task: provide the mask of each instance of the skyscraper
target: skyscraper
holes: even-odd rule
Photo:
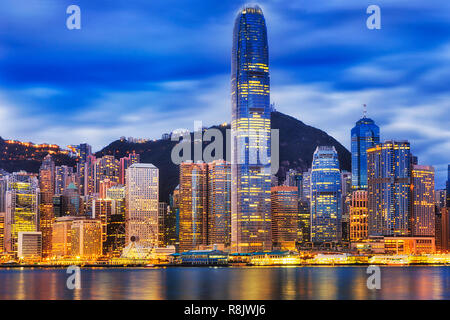
[[[80,188],[80,192],[81,194],[85,194],[85,164],[87,160],[88,156],[92,156],[92,148],[89,144],[85,143],[83,143],[75,147],[77,154],[77,172],[78,184]]]
[[[411,181],[411,215],[410,219],[411,223],[411,236],[435,236],[435,191],[434,189],[435,185],[434,181],[435,175],[434,167],[421,165],[412,165]]]
[[[446,185],[446,199],[447,199],[446,203],[446,207],[449,208],[450,208],[450,163],[448,166],[448,177]]]
[[[110,155],[106,155],[101,158],[97,159],[95,166],[95,193],[100,193],[100,183],[107,179],[111,182],[117,184],[119,181],[119,161]]]
[[[126,169],[134,163],[139,163],[140,161],[140,155],[134,152],[128,155],[128,157],[124,157],[120,158],[119,171],[119,184],[123,184],[124,185],[126,184],[125,180],[126,174]]]
[[[232,138],[232,227],[232,252],[246,252],[271,250],[270,192],[271,184],[270,157],[270,88],[267,33],[265,21],[262,10],[257,6],[246,6],[240,10],[236,18],[233,33],[231,84],[232,112],[231,134]]]
[[[367,150],[368,162],[368,210],[369,224],[368,226],[369,236],[402,236],[409,235],[410,191],[411,160],[410,145],[407,141],[387,141]]]
[[[341,238],[341,196],[342,190],[338,156],[337,152],[334,147],[326,146],[318,146],[315,151],[313,157],[311,176],[311,241],[315,243],[332,242],[338,242]]]
[[[61,166],[56,166],[55,169],[55,194],[57,194],[61,195],[69,184],[69,183],[74,182],[72,176],[73,178],[73,169],[74,168],[63,165]]]
[[[180,164],[180,231],[179,235],[180,247],[180,252],[196,249],[197,246],[207,244],[207,233],[208,229],[207,214],[208,207],[207,194],[207,164],[202,162],[194,163],[191,161],[187,161]]]
[[[367,190],[356,190],[351,194],[350,209],[350,242],[365,240],[368,238],[368,220],[367,197]]]
[[[158,226],[159,182],[159,170],[153,164],[143,163],[135,163],[126,170],[126,245],[133,242],[143,247],[150,248],[158,246]]]
[[[11,253],[17,253],[18,247],[18,233],[22,231],[27,232],[37,232],[39,228],[39,218],[38,214],[39,202],[39,194],[38,181],[35,175],[29,174],[23,171],[13,173],[7,177],[6,207],[5,228],[5,242],[6,250]]]
[[[281,248],[289,242],[291,243],[290,249],[295,248],[295,243],[298,239],[299,216],[298,209],[298,189],[294,186],[277,186],[271,188],[271,204],[272,226],[272,237],[274,244],[281,247]]]
[[[373,147],[380,142],[380,130],[373,120],[365,117],[356,122],[355,126],[351,131],[351,141],[352,163],[352,186],[354,189],[367,188],[367,149]]]
[[[42,233],[42,254],[44,258],[52,254],[52,229],[54,220],[53,203],[53,198],[55,187],[55,164],[49,154],[44,159],[40,168],[39,173],[40,202],[39,208],[40,214],[40,230]]]
[[[221,160],[216,160],[208,164],[208,244],[224,244],[229,247],[231,240],[231,167],[228,162]]]

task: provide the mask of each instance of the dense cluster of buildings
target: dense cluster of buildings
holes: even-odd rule
[[[271,115],[267,33],[264,17],[259,6],[249,6],[241,10],[236,19],[233,37],[231,88],[232,98],[231,144],[232,150],[231,163],[220,159],[207,163],[200,161],[186,161],[180,164],[179,185],[170,196],[169,203],[159,202],[159,169],[152,164],[141,163],[139,154],[132,153],[118,160],[111,154],[97,158],[87,143],[70,148],[77,158],[77,167],[56,166],[50,153],[43,161],[38,174],[24,172],[2,173],[0,180],[0,250],[13,259],[75,259],[93,260],[118,257],[144,257],[150,252],[182,253],[185,259],[196,261],[211,259],[211,252],[222,262],[224,252],[230,252],[240,259],[251,253],[254,259],[264,260],[274,250],[343,250],[372,253],[430,253],[450,250],[450,182],[445,190],[435,190],[433,167],[420,164],[411,151],[409,142],[392,140],[381,142],[379,126],[364,115],[351,131],[352,172],[341,171],[338,154],[334,146],[317,146],[311,160],[311,169],[304,171],[290,169],[281,185],[271,172]]]

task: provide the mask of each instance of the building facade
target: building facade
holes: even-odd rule
[[[281,247],[286,243],[290,242],[295,244],[298,240],[299,215],[298,210],[298,188],[294,186],[293,187],[285,186],[279,186],[271,188],[271,204],[272,226],[272,237],[274,245]]]
[[[126,237],[126,245],[133,241],[143,247],[152,248],[158,246],[158,222],[159,176],[159,170],[153,164],[139,163],[135,163],[126,170]]]
[[[232,251],[239,252],[267,251],[271,249],[271,235],[270,198],[271,180],[270,157],[270,136],[271,130],[270,119],[271,115],[269,65],[267,30],[262,10],[257,6],[247,6],[240,10],[236,18],[233,35],[231,86],[232,112],[231,132],[232,140],[232,202],[231,233]]]
[[[410,207],[410,180],[412,158],[410,151],[410,144],[406,141],[387,141],[367,150],[368,154],[368,204],[369,226],[368,225],[369,236],[405,236],[410,234],[410,223],[409,219]]]
[[[367,190],[356,190],[351,194],[350,209],[350,241],[352,242],[364,240],[368,239],[368,218],[367,195]]]
[[[39,173],[40,202],[39,206],[40,224],[40,230],[42,233],[42,254],[44,258],[52,254],[52,229],[54,220],[53,203],[53,199],[55,187],[55,164],[50,155],[47,155],[44,159],[40,168]]]
[[[435,176],[435,171],[433,167],[421,165],[412,165],[412,170],[411,177],[412,181],[411,186],[411,215],[410,219],[411,231],[411,236],[435,236]]]
[[[335,242],[339,242],[341,238],[341,196],[342,190],[338,156],[337,152],[334,147],[324,146],[318,146],[314,152],[313,159],[311,177],[311,241],[314,243]]]
[[[352,164],[352,187],[355,189],[367,189],[367,149],[371,148],[380,143],[380,130],[373,120],[365,117],[357,121],[355,126],[351,131],[351,142]]]

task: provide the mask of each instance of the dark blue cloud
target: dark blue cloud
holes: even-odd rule
[[[97,148],[120,135],[137,135],[153,138],[180,125],[189,126],[191,117],[211,122],[229,121],[229,81],[232,28],[235,14],[245,1],[163,0],[97,1],[83,0],[3,0],[0,4],[0,117],[14,116],[13,122],[29,123],[26,129],[12,123],[0,135],[29,140],[47,139],[61,144],[76,143],[92,134],[92,143]],[[279,109],[298,113],[310,123],[332,133],[348,146],[348,133],[359,113],[355,114],[355,105],[369,102],[376,105],[373,116],[384,129],[387,138],[410,139],[419,157],[439,168],[438,185],[443,186],[445,164],[449,162],[449,120],[450,4],[437,0],[425,1],[419,0],[377,1],[382,13],[382,30],[368,30],[365,25],[367,15],[364,11],[372,1],[350,0],[306,1],[261,0],[268,25],[273,96],[284,103]],[[82,29],[70,31],[65,28],[66,9],[69,4],[79,4],[82,15]],[[343,119],[339,124],[314,112],[334,107]],[[424,111],[427,119],[417,131],[411,127]],[[435,135],[432,128],[441,128],[441,135]],[[351,97],[359,97],[370,101],[355,101]],[[67,135],[61,135],[59,131],[67,129]]]

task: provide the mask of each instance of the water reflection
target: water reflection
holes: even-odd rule
[[[366,267],[292,267],[202,268],[121,269],[81,269],[81,290],[70,290],[66,287],[67,275],[65,269],[0,269],[0,299],[178,299],[236,299],[240,300],[257,299],[418,299],[450,299],[450,276],[448,267],[412,267],[381,267],[381,290],[368,290],[366,284],[367,278]]]

